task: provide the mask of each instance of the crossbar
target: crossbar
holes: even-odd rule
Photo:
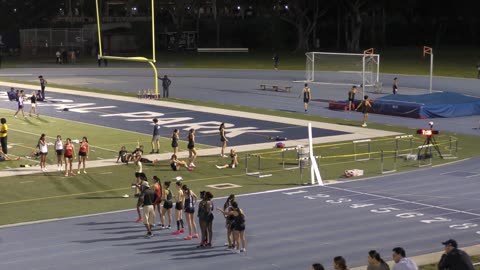
[[[210,52],[217,53],[215,52],[224,53],[235,52],[244,53],[248,53],[250,49],[246,48],[197,48],[197,52],[202,53],[206,53]]]

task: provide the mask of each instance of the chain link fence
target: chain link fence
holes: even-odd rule
[[[40,29],[24,29],[20,30],[20,44],[22,56],[55,56],[55,52],[72,51],[84,55],[90,55],[95,47],[94,47],[96,40],[96,32],[94,29],[76,28],[44,28]]]

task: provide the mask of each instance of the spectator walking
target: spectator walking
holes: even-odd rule
[[[158,119],[156,118],[153,119],[154,125],[151,144],[152,148],[150,154],[157,153],[157,154],[159,153],[160,143],[160,126],[158,123]],[[156,148],[156,152],[155,150]]]
[[[401,247],[397,247],[392,250],[392,256],[395,263],[393,270],[418,270],[418,267],[414,261],[409,258],[406,257],[406,253],[404,249]]]
[[[274,69],[277,70],[278,70],[279,58],[279,54],[276,52],[275,51],[273,58],[272,58],[274,62]]]
[[[62,58],[63,64],[67,64],[68,62],[68,54],[66,50],[64,49],[62,49]]]
[[[393,81],[393,83],[392,90],[394,95],[396,95],[398,91],[398,79],[396,76]]]
[[[40,85],[41,87],[41,91],[42,101],[46,100],[45,99],[45,86],[47,83],[47,79],[46,81],[42,75],[41,75],[37,78],[39,78]]]
[[[348,110],[351,111],[353,107],[354,110],[355,108],[355,103],[354,105],[355,100],[355,96],[358,91],[357,87],[354,85],[348,93]]]
[[[169,96],[169,86],[171,85],[171,81],[166,74],[165,74],[163,78],[159,77],[157,78],[160,80],[162,80],[162,86],[163,90],[162,97],[164,98],[168,98]]]
[[[8,95],[9,101],[16,101],[17,95],[17,94],[12,86],[9,93],[8,91]]]
[[[465,251],[458,249],[458,245],[455,239],[450,239],[442,243],[444,246],[444,254],[442,254],[441,258],[438,264],[438,270],[474,270],[474,268],[469,255]]]
[[[345,258],[341,256],[335,256],[333,260],[333,265],[335,270],[347,270],[349,269],[346,262]]]
[[[7,123],[6,118],[1,118],[0,121],[1,126],[0,129],[0,141],[2,152],[6,155],[8,154],[7,141],[8,136],[7,138],[8,127]]]
[[[372,106],[368,99],[368,96],[366,95],[365,94],[364,99],[355,110],[356,111],[359,109],[361,109],[363,114],[363,122],[362,127],[367,127],[368,113],[369,108],[373,107]]]
[[[370,250],[368,254],[368,259],[367,257],[368,263],[367,270],[390,270],[390,268],[388,264],[382,259],[379,253],[375,250]]]

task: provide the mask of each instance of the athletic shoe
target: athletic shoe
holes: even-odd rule
[[[184,240],[192,240],[192,236],[188,235],[189,236],[184,237]]]
[[[79,174],[80,176],[81,172],[80,169],[79,171],[78,169],[77,174]]]
[[[16,114],[15,116],[14,114],[14,118],[17,118]]]
[[[135,222],[139,223],[142,222],[142,218],[137,218]]]
[[[194,167],[195,168],[197,166],[193,163],[194,162],[190,163],[190,167]]]
[[[161,230],[165,229],[165,226],[161,224],[159,224]]]
[[[240,252],[240,250],[236,249],[234,249],[233,252],[237,254],[241,253]]]
[[[186,232],[185,231],[183,227],[179,232],[182,233]]]
[[[206,242],[205,247],[212,247],[212,244],[211,243],[207,243]]]
[[[246,252],[246,248],[243,248],[239,251],[242,252]]]
[[[86,174],[87,174],[86,170],[84,170],[83,173]]]
[[[229,156],[224,154],[224,155],[221,157],[226,158]]]
[[[215,165],[217,169],[222,169],[224,167],[217,165]]]
[[[228,247],[224,250],[231,251],[233,250],[233,247],[229,246],[226,246]]]
[[[199,235],[197,234],[195,234],[191,237],[194,238],[199,238]]]
[[[228,246],[229,247],[230,246],[229,243],[224,243],[224,246]]]
[[[159,150],[157,150],[156,153],[159,154]]]
[[[171,234],[175,235],[179,235],[180,233],[180,231],[178,230],[175,231]]]
[[[153,233],[151,232],[147,232],[146,236],[144,237],[149,238],[153,237]]]
[[[72,171],[71,170],[70,175],[75,176],[77,175]]]
[[[367,127],[367,125],[368,124],[364,123],[363,122],[362,127]]]
[[[169,225],[165,228],[169,230],[171,229],[171,226]]]
[[[154,154],[155,152],[153,150],[148,154]]]

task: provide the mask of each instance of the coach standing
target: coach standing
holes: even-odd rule
[[[171,80],[165,74],[163,78],[159,77],[157,78],[160,80],[162,80],[163,94],[163,98],[168,98],[169,96],[169,87],[171,83]]]
[[[0,132],[0,140],[2,151],[6,156],[8,154],[7,143],[7,133],[8,129],[7,122],[5,118],[1,118],[0,121],[1,125]]]

